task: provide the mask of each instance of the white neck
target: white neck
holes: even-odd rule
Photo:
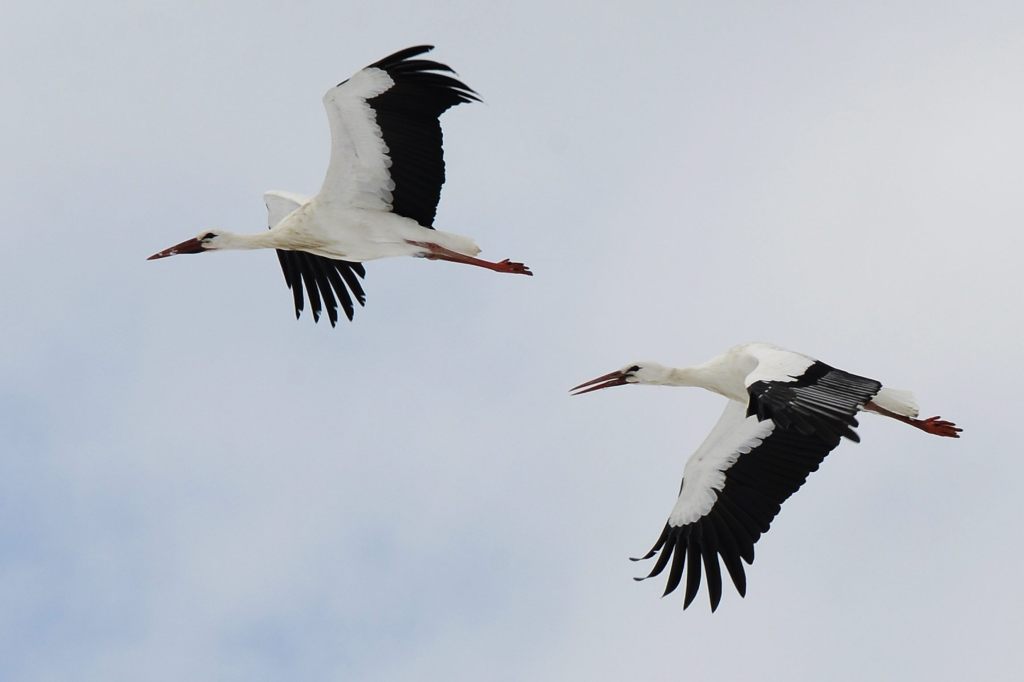
[[[679,368],[668,367],[654,363],[644,363],[636,375],[637,383],[672,386],[700,387],[732,399],[742,401],[746,400],[746,390],[741,376],[733,376],[718,363],[712,361],[701,365]]]
[[[700,367],[693,367],[677,368],[665,366],[654,362],[645,362],[640,364],[640,369],[635,375],[637,383],[654,385],[677,386],[689,386],[704,387],[702,380],[702,372]]]
[[[253,234],[241,234],[220,230],[213,250],[244,250],[282,247],[278,234],[271,230]]]
[[[705,383],[706,378],[705,376],[706,372],[699,366],[695,367],[669,368],[668,378],[665,385],[709,388]]]

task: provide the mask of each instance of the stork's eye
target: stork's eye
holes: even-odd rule
[[[634,373],[638,371],[639,371],[640,367],[638,365],[634,365],[629,368],[628,367],[627,373]]]
[[[209,232],[202,236],[201,240],[203,241],[207,241],[215,237],[216,235],[215,233]]]

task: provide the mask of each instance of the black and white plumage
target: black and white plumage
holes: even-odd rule
[[[755,542],[767,531],[784,501],[793,494],[844,437],[858,442],[856,414],[864,409],[905,422],[929,433],[957,438],[961,429],[938,417],[918,421],[918,410],[911,393],[885,388],[880,382],[839,370],[813,358],[768,344],[754,343],[738,346],[704,364],[688,368],[668,368],[653,362],[635,363],[575,387],[576,395],[608,387],[636,383],[675,386],[700,386],[729,398],[717,425],[686,463],[678,499],[656,544],[640,560],[658,557],[647,579],[669,569],[664,595],[676,590],[686,573],[684,608],[690,605],[698,591],[703,574],[706,578],[712,612],[718,607],[722,594],[721,560],[741,597],[747,592],[743,562],[753,563]]]
[[[475,258],[480,250],[471,239],[432,228],[445,175],[439,116],[453,105],[479,100],[473,90],[449,74],[454,72],[442,63],[414,58],[434,48],[426,45],[401,50],[363,69],[330,90],[323,97],[332,137],[330,161],[321,190],[314,198],[277,190],[265,193],[270,229],[260,234],[238,234],[214,229],[155,254],[149,259],[214,250],[276,248],[286,283],[292,291],[297,318],[304,307],[304,290],[316,322],[325,308],[332,326],[338,322],[338,306],[351,321],[355,303],[363,305],[366,298],[359,280],[366,275],[361,262],[385,257],[411,256],[469,264],[501,272],[532,275],[525,264],[507,261],[491,262]]]

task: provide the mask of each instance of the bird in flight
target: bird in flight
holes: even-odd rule
[[[432,45],[403,49],[361,70],[326,93],[324,98],[332,139],[330,161],[322,187],[314,198],[280,190],[265,193],[270,230],[259,234],[239,234],[211,228],[194,237],[150,256],[148,260],[226,249],[276,248],[287,286],[292,290],[297,319],[304,307],[303,286],[316,322],[325,307],[332,327],[337,323],[339,304],[350,321],[354,316],[353,298],[362,306],[366,298],[359,279],[365,276],[363,261],[396,256],[411,256],[473,265],[504,273],[533,275],[526,265],[505,259],[497,263],[478,259],[479,247],[467,237],[432,228],[445,174],[439,118],[444,111],[457,104],[479,100],[474,91],[451,75],[454,71],[442,63],[414,58],[433,49]]]
[[[918,409],[912,393],[883,387],[881,382],[839,370],[805,355],[762,342],[740,345],[703,364],[686,368],[672,368],[650,362],[634,363],[570,389],[577,395],[609,387],[633,384],[701,387],[728,398],[725,410],[707,438],[686,463],[678,499],[656,544],[640,561],[658,557],[650,573],[642,580],[659,575],[671,562],[664,596],[678,588],[686,568],[684,609],[690,605],[700,588],[703,564],[712,611],[718,607],[722,594],[720,556],[739,594],[745,596],[746,579],[742,560],[752,565],[756,541],[768,530],[782,503],[801,487],[807,477],[839,443],[842,437],[858,442],[856,413],[864,410],[889,417],[934,435],[957,438],[962,429],[940,417],[918,419]]]

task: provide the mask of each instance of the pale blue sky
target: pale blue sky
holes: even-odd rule
[[[1017,3],[504,3],[60,3],[20,2],[0,10],[1,200],[6,212],[0,306],[0,680],[776,680],[1015,679],[1020,669],[1023,463],[1017,451],[1024,134],[1024,9]],[[633,583],[644,567],[627,562],[655,540],[673,503],[684,461],[711,428],[722,400],[700,391],[630,388],[570,400],[567,387],[636,359],[690,365],[746,340],[770,340],[916,393],[924,410],[964,425],[962,441],[931,438],[898,424],[864,417],[860,445],[844,444],[788,503],[758,547],[746,600],[729,590],[712,616],[704,592],[684,614],[679,594],[659,600],[663,582]],[[263,230],[263,190],[316,191],[329,153],[322,91],[391,51],[428,41],[485,100],[445,115],[448,174],[436,225],[474,237],[488,257],[524,260],[537,274],[531,280],[409,258],[367,264],[367,307],[337,329],[292,319],[291,299],[272,253],[230,253],[145,262],[145,256],[209,227]]]

